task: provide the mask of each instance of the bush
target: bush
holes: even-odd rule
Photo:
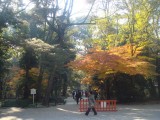
[[[28,99],[27,100],[19,99],[20,100],[12,99],[7,99],[4,101],[2,101],[2,103],[1,107],[24,107],[22,108],[27,107],[29,107],[30,104],[32,104],[32,100]]]
[[[16,100],[14,99],[9,99],[2,101],[2,103],[1,107],[17,107],[16,102]]]
[[[22,108],[27,107],[29,107],[30,104],[32,104],[32,100],[30,99],[28,99],[24,100],[20,99],[16,101],[17,107],[24,107]]]
[[[130,76],[124,75],[126,76],[122,78],[124,79],[119,79],[115,81],[117,82],[113,84],[116,84],[115,89],[116,93],[117,101],[121,103],[132,102],[141,102],[145,100],[146,96],[145,97],[145,92],[144,92],[147,82],[143,77],[139,75],[138,77],[138,75],[133,77],[134,76]]]
[[[61,104],[65,104],[66,103],[65,98],[65,97],[60,96],[56,97],[54,96],[50,98],[50,103]]]

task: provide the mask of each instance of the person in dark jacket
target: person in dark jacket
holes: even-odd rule
[[[76,93],[76,97],[75,95],[76,99],[76,103],[78,104],[80,99],[81,99],[82,95],[81,97],[81,91],[79,89]]]
[[[91,109],[92,109],[92,110],[94,113],[94,115],[97,115],[97,113],[94,106],[95,106],[96,103],[95,100],[94,96],[92,91],[91,90],[88,94],[88,102],[89,106],[87,111],[86,111],[85,115],[88,115]]]
[[[72,96],[74,100],[75,98],[76,91],[72,91]]]

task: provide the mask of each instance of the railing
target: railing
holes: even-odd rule
[[[116,100],[96,100],[95,110],[96,109],[98,111],[117,111],[116,106]],[[87,110],[88,108],[88,99],[81,99],[80,102],[80,112],[83,112]]]

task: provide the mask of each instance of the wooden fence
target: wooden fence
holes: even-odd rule
[[[116,100],[96,100],[96,104],[95,107],[96,111],[117,111],[116,106]],[[80,109],[79,107],[81,113],[82,112],[83,112],[87,110],[88,108],[88,99],[81,99],[80,102]]]

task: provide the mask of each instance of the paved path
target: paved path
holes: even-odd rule
[[[68,98],[67,100],[67,104],[65,105],[59,105],[55,107],[43,108],[29,108],[25,109],[13,107],[12,108],[0,109],[0,120],[160,120],[160,104],[148,105],[118,105],[117,107],[118,111],[116,112],[98,112],[98,115],[96,116],[93,115],[93,112],[92,112],[87,116],[84,115],[84,112],[79,112],[79,105],[77,105],[75,101],[71,98]]]

